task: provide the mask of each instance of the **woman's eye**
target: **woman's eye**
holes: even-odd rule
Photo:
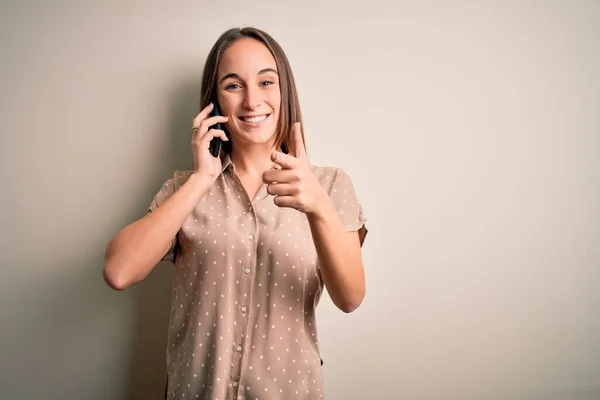
[[[264,81],[263,80],[262,85],[267,86],[271,85],[274,83],[271,81]]]
[[[240,85],[233,83],[228,85],[224,88],[228,90],[239,88],[240,86]]]

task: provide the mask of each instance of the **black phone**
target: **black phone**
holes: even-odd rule
[[[215,158],[219,156],[221,150],[222,142],[222,138],[216,137],[211,140],[210,145],[210,152]],[[213,109],[210,115],[211,117],[216,116],[221,116],[221,111],[215,98],[213,101]],[[220,130],[225,131],[225,129],[222,123],[217,123],[210,128],[212,129],[216,129]]]

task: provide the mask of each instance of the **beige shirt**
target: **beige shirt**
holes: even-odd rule
[[[237,176],[233,162],[226,156],[222,173],[193,210],[174,239],[172,248],[165,258],[174,262],[174,274],[171,311],[167,350],[167,399],[253,400],[280,399],[323,399],[324,395],[315,310],[324,288],[315,248],[306,215],[293,209],[277,207],[263,185],[251,201]],[[362,207],[357,199],[351,180],[340,168],[312,166],[313,172],[332,199],[347,231],[360,231],[361,246],[367,233]],[[192,172],[177,171],[164,184],[150,205],[149,211],[156,209],[185,182]]]

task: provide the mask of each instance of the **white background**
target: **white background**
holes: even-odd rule
[[[103,252],[110,237],[124,225],[142,216],[152,197],[175,168],[190,168],[189,127],[197,109],[202,67],[208,51],[220,33],[232,26],[254,25],[272,34],[286,50],[296,76],[304,116],[309,157],[314,164],[340,166],[350,174],[367,215],[369,232],[364,249],[368,293],[362,306],[349,316],[337,310],[325,295],[319,309],[319,329],[328,399],[485,400],[597,400],[600,396],[600,145],[600,3],[596,1],[443,1],[293,2],[257,1],[90,2],[8,1],[0,5],[0,164],[1,168],[0,397],[7,399],[158,399],[162,397],[171,272],[164,262],[144,282],[125,292],[112,292],[101,279]]]

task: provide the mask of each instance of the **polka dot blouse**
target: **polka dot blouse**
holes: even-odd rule
[[[315,310],[324,288],[315,248],[306,215],[293,209],[277,207],[263,185],[254,198],[250,199],[241,184],[231,160],[226,156],[222,173],[200,200],[179,231],[164,259],[174,263],[174,275],[167,349],[167,399],[251,400],[284,399],[323,399],[324,395]],[[345,172],[337,167],[312,167],[313,172],[330,196],[347,231],[359,231],[361,246],[366,236],[365,218],[351,181]],[[185,182],[192,172],[177,171],[164,184],[153,200],[148,211],[156,209]]]

